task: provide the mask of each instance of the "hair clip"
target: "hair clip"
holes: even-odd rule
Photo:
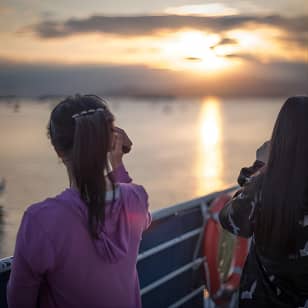
[[[103,108],[98,108],[96,109],[90,109],[82,111],[79,113],[73,114],[72,117],[73,119],[83,116],[87,115],[92,114],[98,111],[100,112],[104,112],[106,110]]]

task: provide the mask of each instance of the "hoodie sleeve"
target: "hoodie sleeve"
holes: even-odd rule
[[[132,181],[132,180],[127,171],[125,168],[124,164],[122,164],[119,166],[107,175],[116,183],[131,183]]]
[[[39,222],[31,214],[26,211],[23,217],[17,236],[12,269],[7,289],[8,306],[11,308],[21,308],[25,307],[29,308],[33,308],[37,307],[38,293],[45,273],[54,267],[54,258],[55,254],[51,243]]]
[[[134,184],[131,184],[129,190],[131,207],[136,214],[137,212],[137,215],[141,221],[142,229],[142,231],[146,230],[150,225],[152,220],[152,218],[149,210],[148,195],[143,186]]]
[[[259,199],[259,194],[256,190],[255,179],[257,178],[253,178],[244,185],[241,189],[237,191],[233,197],[225,206],[219,213],[219,219],[222,227],[235,235],[248,238],[252,236],[253,232],[253,228],[255,209],[258,203]]]
[[[149,208],[148,195],[144,188],[141,185],[140,187],[141,193],[142,193],[144,197],[143,197],[145,201],[144,203],[145,211],[145,219],[144,230],[148,229],[152,221],[151,212],[150,214]]]

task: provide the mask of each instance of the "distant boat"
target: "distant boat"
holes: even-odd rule
[[[0,194],[4,192],[6,184],[6,182],[4,178],[3,177],[0,181]]]
[[[144,232],[137,261],[137,268],[139,276],[142,301],[143,308],[150,308],[165,307],[174,308],[179,307],[212,308],[216,307],[208,292],[210,283],[206,278],[206,267],[209,265],[207,259],[204,255],[203,243],[205,227],[209,220],[213,218],[208,206],[218,197],[234,191],[237,187],[232,187],[226,190],[210,194],[200,198],[195,199],[156,211],[152,213],[152,223],[148,230]],[[0,259],[0,308],[7,308],[6,297],[6,285],[9,278],[13,257]],[[230,295],[227,304],[223,307],[236,307],[236,292]]]

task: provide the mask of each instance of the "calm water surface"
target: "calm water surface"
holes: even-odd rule
[[[240,168],[253,162],[255,157],[255,150],[262,142],[270,137],[275,119],[284,99],[232,99],[204,98],[198,99],[147,101],[136,101],[129,99],[111,99],[109,105],[116,116],[117,124],[125,129],[134,142],[133,151],[125,157],[125,164],[135,182],[144,185],[150,195],[150,208],[154,210],[225,188],[234,184]],[[5,177],[7,186],[5,193],[1,198],[3,213],[0,217],[0,257],[11,255],[14,248],[16,233],[24,210],[31,204],[59,193],[67,187],[68,183],[64,167],[58,160],[46,135],[46,130],[49,114],[56,101],[41,102],[30,100],[24,100],[17,106],[13,104],[0,103],[0,177]]]

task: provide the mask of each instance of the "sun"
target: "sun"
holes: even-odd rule
[[[220,54],[216,54],[214,48],[221,40],[220,36],[216,34],[209,34],[199,31],[180,31],[166,38],[162,41],[161,54],[165,65],[167,65],[169,69],[178,70],[186,70],[206,72],[215,72],[220,71],[228,67],[232,64],[230,60],[224,57]]]

